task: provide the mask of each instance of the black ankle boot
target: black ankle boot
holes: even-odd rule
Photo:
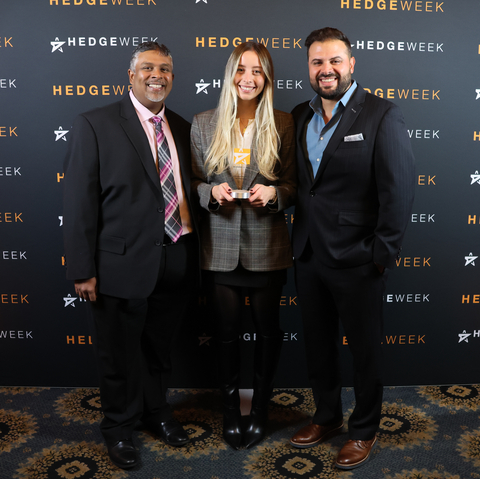
[[[273,387],[273,382],[275,373],[279,360],[281,347],[283,342],[283,331],[276,336],[265,336],[257,335],[257,340],[255,348],[254,372],[254,394],[252,400],[252,406],[246,429],[244,433],[245,447],[250,448],[259,443],[265,437],[268,421],[268,406]]]
[[[268,407],[262,408],[252,407],[249,418],[248,419],[247,428],[244,435],[245,439],[245,447],[250,448],[254,446],[260,442],[265,437],[268,421]]]
[[[241,425],[241,414],[239,408],[228,408],[224,406],[223,415],[223,436],[225,441],[234,449],[238,450],[242,444],[242,438],[243,440]]]
[[[240,409],[240,402],[238,386],[239,382],[240,357],[239,346],[239,339],[220,343],[220,352],[219,365],[220,381],[223,403],[223,436],[226,442],[234,449],[239,449],[242,444],[243,435],[242,432],[242,421]]]

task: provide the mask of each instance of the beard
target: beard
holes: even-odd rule
[[[312,89],[322,98],[328,100],[333,100],[339,98],[344,94],[351,84],[351,74],[342,76],[334,75],[320,75],[315,78],[315,81],[310,81]],[[326,90],[317,83],[320,78],[330,78],[332,77],[337,78],[338,82],[337,88],[333,90]]]
[[[165,92],[159,93],[148,93],[148,91],[145,95],[146,98],[151,101],[156,103],[158,102],[162,102],[165,98]]]

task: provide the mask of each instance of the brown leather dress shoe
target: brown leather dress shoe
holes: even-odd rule
[[[331,425],[323,426],[312,423],[304,427],[295,433],[290,442],[294,447],[301,448],[308,448],[314,446],[323,442],[339,433],[343,426],[343,420]]]
[[[377,439],[376,436],[371,440],[366,441],[358,440],[350,440],[344,445],[336,459],[336,467],[340,469],[347,470],[361,466],[367,462],[376,443]]]

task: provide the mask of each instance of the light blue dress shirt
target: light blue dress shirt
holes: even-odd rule
[[[357,86],[355,79],[351,86],[337,103],[332,112],[332,117],[326,125],[323,116],[323,112],[321,98],[318,94],[308,103],[314,112],[314,114],[307,127],[306,139],[306,143],[310,162],[312,166],[313,173],[313,177],[315,177],[322,159],[324,151],[327,147],[328,143],[336,129],[345,109],[346,106]]]

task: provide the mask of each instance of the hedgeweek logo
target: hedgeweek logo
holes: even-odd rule
[[[206,81],[204,77],[194,84],[196,89],[196,95],[203,94],[208,94],[212,92],[212,90],[220,90],[223,82],[221,79],[207,79]],[[274,82],[274,86],[276,90],[303,90],[303,80],[293,79],[276,79]]]
[[[468,332],[464,329],[462,333],[458,333],[458,337],[459,337],[458,343],[463,343],[461,342],[469,343],[469,340],[476,339],[480,338],[480,330],[473,330],[472,332]]]
[[[351,44],[352,50],[360,50],[393,51],[413,53],[444,53],[444,43],[421,41],[408,41],[406,40],[400,41],[372,39],[358,39]]]
[[[71,307],[75,308],[75,302],[78,298],[79,302],[87,302],[84,299],[76,297],[72,297],[71,294],[67,294],[67,296],[63,297],[64,304],[64,308]]]
[[[119,7],[125,6],[126,7],[136,7],[153,6],[157,6],[157,0],[48,0],[50,6],[58,7],[61,6],[72,7],[83,6],[90,7],[94,7],[98,6],[102,8],[106,6]]]
[[[59,140],[67,141],[67,137],[66,136],[69,132],[69,130],[63,130],[63,129],[60,125],[57,130],[54,130],[55,138],[55,142],[57,142]]]
[[[475,260],[479,259],[478,258],[478,256],[474,255],[470,252],[469,255],[465,256],[465,266],[472,265],[470,266],[475,266]]]
[[[475,173],[470,175],[471,181],[470,185],[477,184],[479,184],[480,186],[480,175],[477,169],[475,172]]]
[[[58,50],[59,52],[63,53],[63,48],[62,48],[65,43],[65,41],[59,41],[59,38],[57,37],[56,36],[55,41],[51,41],[50,43],[52,47],[51,53],[52,51],[52,53]]]
[[[200,81],[201,82],[195,83],[196,90],[196,94],[202,93],[207,94],[208,94],[208,90],[207,88],[212,84],[204,81],[202,78]]]
[[[158,41],[158,37],[144,36],[122,37],[110,37],[104,36],[96,37],[90,36],[88,37],[69,37],[65,40],[60,40],[58,36],[52,41],[50,42],[51,48],[51,53],[64,53],[64,49],[68,47],[113,47],[113,48],[120,47],[135,47],[144,42],[151,41]]]
[[[375,11],[409,12],[416,13],[444,13],[445,1],[419,0],[354,0],[340,0],[340,8],[345,9],[364,10],[368,12]]]

